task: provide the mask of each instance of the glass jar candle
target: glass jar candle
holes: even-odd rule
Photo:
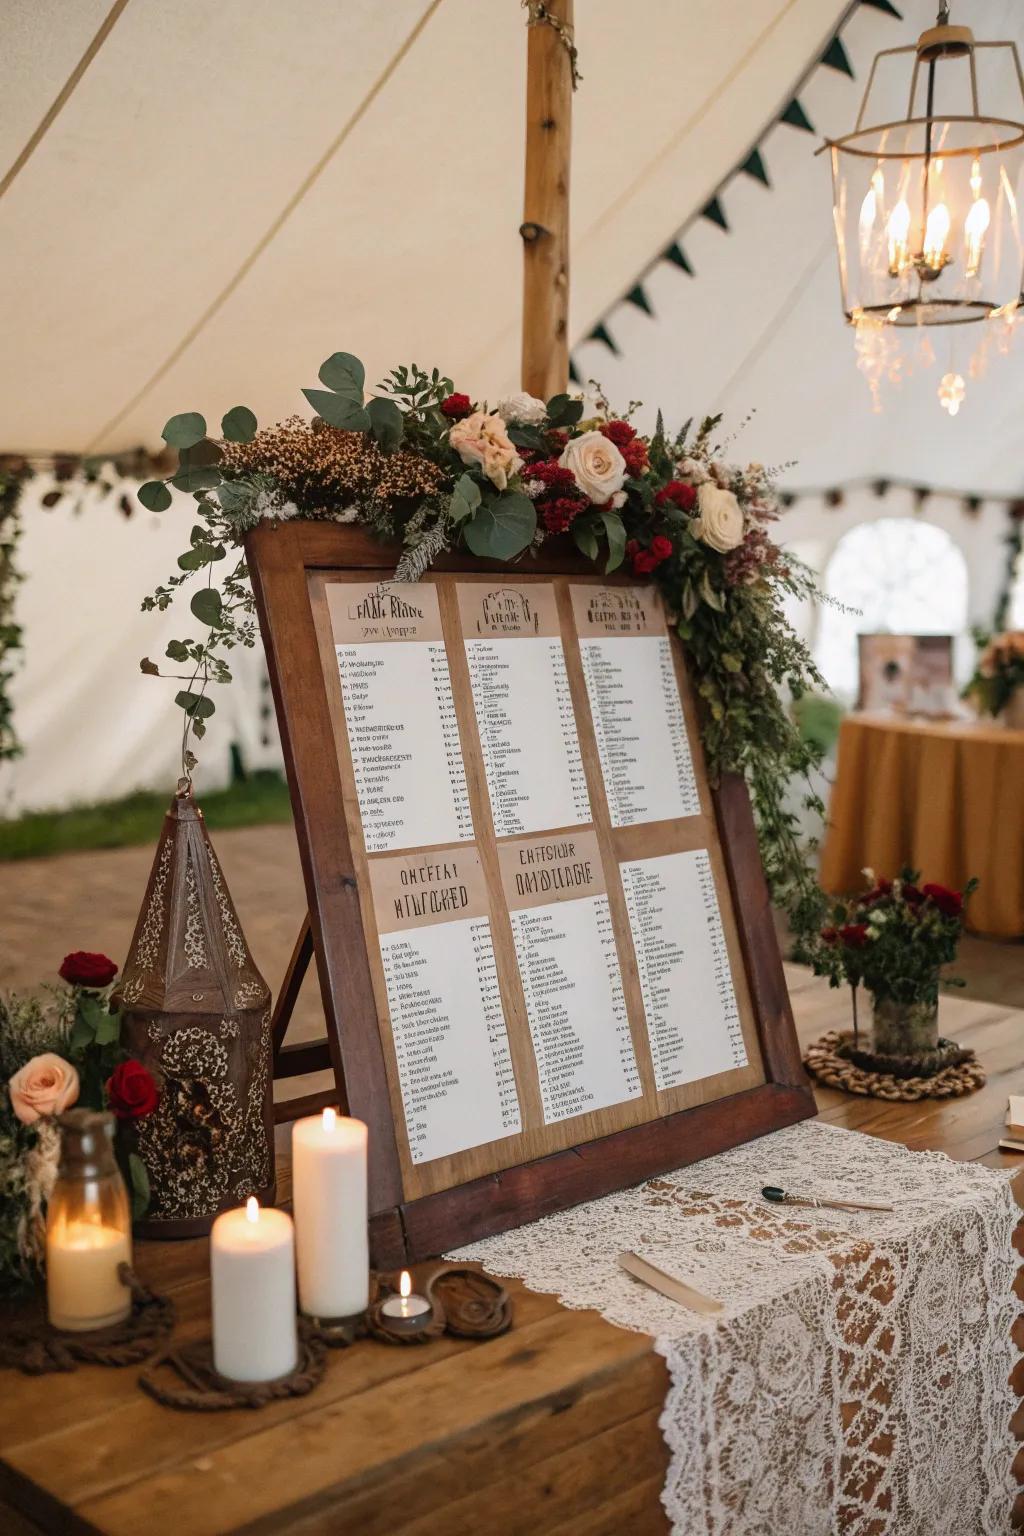
[[[47,1305],[49,1321],[56,1329],[84,1331],[111,1326],[129,1316],[132,1293],[119,1274],[120,1265],[131,1263],[131,1220],[128,1194],[113,1151],[114,1117],[107,1113],[74,1108],[58,1119],[62,1140],[58,1176],[48,1204],[46,1238]]]

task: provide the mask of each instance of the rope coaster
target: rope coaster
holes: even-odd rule
[[[820,1082],[850,1093],[892,1101],[918,1101],[925,1098],[944,1099],[964,1096],[982,1087],[986,1081],[986,1074],[973,1051],[962,1051],[963,1059],[942,1068],[930,1076],[904,1076],[881,1070],[871,1070],[859,1065],[846,1054],[852,1047],[853,1037],[850,1033],[831,1031],[806,1049],[803,1061],[809,1073]]]
[[[18,1369],[28,1375],[75,1371],[80,1363],[121,1367],[140,1363],[154,1353],[170,1335],[175,1321],[175,1309],[171,1301],[143,1286],[127,1264],[121,1264],[119,1272],[122,1281],[132,1289],[132,1310],[124,1321],[106,1328],[81,1333],[56,1330],[44,1317],[14,1326],[6,1326],[0,1339],[0,1365]]]
[[[299,1318],[298,1360],[295,1369],[287,1375],[269,1382],[238,1382],[222,1376],[214,1369],[212,1340],[206,1339],[163,1354],[139,1375],[139,1387],[162,1406],[184,1411],[213,1412],[238,1408],[258,1409],[278,1400],[306,1395],[318,1385],[324,1375],[328,1345],[313,1325]]]

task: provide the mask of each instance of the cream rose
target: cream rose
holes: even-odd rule
[[[722,489],[709,481],[698,487],[698,515],[692,526],[693,534],[718,552],[725,553],[735,548],[742,542],[744,535],[744,521],[743,514],[736,496],[730,491]]]
[[[55,1053],[49,1052],[34,1057],[12,1076],[8,1084],[11,1103],[16,1117],[24,1124],[32,1124],[42,1117],[60,1114],[77,1100],[79,1093],[79,1077],[75,1068]]]
[[[522,466],[522,460],[508,437],[504,422],[498,414],[477,411],[454,424],[449,433],[449,443],[466,465],[479,464],[486,476],[500,490],[505,490],[509,480]]]
[[[706,482],[710,478],[704,464],[690,457],[684,459],[676,465],[676,472],[679,478],[697,486]]]
[[[545,419],[547,414],[547,407],[544,401],[523,391],[499,399],[496,409],[506,424],[540,425]]]
[[[595,505],[604,506],[622,489],[627,469],[626,463],[618,448],[599,431],[589,431],[568,442],[558,462],[560,466],[570,470],[580,491]]]

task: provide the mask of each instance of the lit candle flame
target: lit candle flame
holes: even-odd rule
[[[909,206],[902,197],[892,210],[888,221],[887,230],[889,257],[889,271],[891,276],[899,276],[907,268],[909,256],[908,239],[911,217]]]
[[[259,1203],[255,1196],[251,1196],[247,1198],[246,1209],[246,1216],[248,1221],[254,1223],[258,1222],[260,1213]]]
[[[337,1113],[334,1108],[328,1106],[323,1109],[322,1116],[322,1127],[325,1133],[333,1133],[336,1127]]]
[[[974,277],[978,275],[984,247],[984,239],[990,223],[991,215],[990,208],[987,200],[979,197],[975,200],[965,221],[965,233],[967,244],[966,271],[968,277]]]
[[[399,1283],[399,1294],[404,1299],[410,1296],[412,1289],[412,1282],[410,1272],[404,1269],[401,1273]]]
[[[879,166],[873,173],[870,185],[861,206],[859,224],[862,259],[869,245],[878,212],[884,202],[884,181],[882,171]]]
[[[946,253],[945,248],[951,225],[950,213],[945,203],[939,202],[929,213],[926,226],[923,254],[923,259],[927,267],[935,271],[940,271],[946,263]]]

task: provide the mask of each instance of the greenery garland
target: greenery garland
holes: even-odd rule
[[[182,770],[187,776],[198,763],[192,748],[216,710],[209,685],[231,680],[228,652],[255,642],[254,604],[243,554],[227,555],[258,522],[300,517],[359,523],[403,551],[395,579],[415,582],[444,551],[461,547],[480,557],[525,563],[548,538],[572,539],[582,553],[609,572],[625,565],[638,578],[656,580],[693,664],[701,704],[703,739],[712,775],[741,772],[750,786],[768,884],[798,933],[811,934],[820,922],[823,901],[788,796],[793,779],[804,781],[804,808],[824,814],[808,778],[821,752],[800,737],[788,701],[825,685],[807,649],[784,618],[783,598],[816,596],[812,574],[773,543],[768,530],[778,514],[772,474],[759,465],[727,466],[716,443],[718,416],[668,435],[659,416],[655,435],[644,438],[630,423],[636,407],[615,417],[598,390],[589,420],[582,402],[561,393],[545,403],[521,393],[500,401],[494,411],[473,402],[437,371],[398,367],[367,402],[363,365],[349,353],[336,353],[319,369],[322,388],[303,390],[317,418],[291,420],[259,432],[254,414],[240,405],[226,413],[216,442],[199,412],[182,413],[167,421],[162,438],[179,453],[178,469],[165,481],[148,481],[138,492],[142,505],[158,513],[172,505],[171,487],[194,496],[197,515],[176,572],[142,603],[145,610],[166,610],[183,584],[200,579],[189,606],[198,628],[167,646],[169,674],[147,657],[140,663],[143,673],[174,678],[183,715]]]

